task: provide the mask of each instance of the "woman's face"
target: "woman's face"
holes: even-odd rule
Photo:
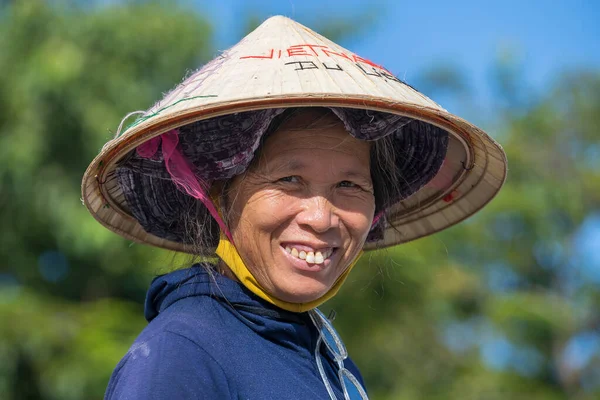
[[[298,113],[267,138],[260,154],[246,174],[234,178],[227,196],[230,229],[237,249],[248,268],[264,290],[281,300],[296,303],[310,302],[324,295],[357,256],[363,246],[372,223],[375,206],[369,163],[370,144],[352,137],[347,133],[341,121],[331,114],[322,117],[322,112],[305,110]]]

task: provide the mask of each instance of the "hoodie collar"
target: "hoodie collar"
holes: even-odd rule
[[[205,264],[196,264],[189,268],[179,270],[154,278],[146,297],[145,304],[145,318],[150,322],[161,312],[180,299],[196,296],[210,296],[232,308],[249,322],[256,323],[255,319],[267,319],[307,324],[310,319],[306,313],[296,313],[284,310],[260,298],[241,284],[230,279],[214,271],[213,265]]]

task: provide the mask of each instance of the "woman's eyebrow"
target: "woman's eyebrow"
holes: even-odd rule
[[[271,164],[271,169],[278,170],[283,169],[289,171],[301,171],[307,168],[306,163],[302,161],[297,159],[293,159],[285,158],[281,157],[281,160],[277,160]]]
[[[370,171],[365,173],[366,172],[362,172],[352,169],[345,169],[340,171],[340,174],[345,177],[350,178],[371,180],[371,178]]]

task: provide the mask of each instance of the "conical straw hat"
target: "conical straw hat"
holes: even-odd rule
[[[118,137],[108,142],[87,169],[82,181],[82,192],[85,205],[96,219],[109,229],[131,240],[177,251],[187,251],[181,243],[149,234],[132,215],[116,177],[117,163],[138,146],[148,140],[171,130],[194,122],[228,114],[261,109],[313,106],[365,109],[401,115],[426,122],[449,133],[447,153],[441,168],[433,180],[411,196],[395,204],[388,219],[383,239],[375,243],[367,243],[366,250],[399,244],[437,232],[462,221],[482,208],[497,194],[506,177],[506,157],[500,145],[479,128],[448,112],[431,100],[395,77],[386,69],[349,51],[291,19],[277,15],[269,19],[235,45],[194,73],[147,111]]]

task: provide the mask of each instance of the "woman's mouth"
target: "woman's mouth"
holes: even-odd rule
[[[285,250],[294,257],[304,260],[308,263],[315,264],[322,264],[325,260],[329,258],[333,252],[333,248],[322,249],[317,251],[305,250],[299,250],[295,247],[286,246]]]
[[[336,247],[328,247],[314,248],[309,246],[289,243],[281,246],[290,257],[299,261],[303,261],[308,264],[317,265],[322,265],[329,264],[331,256],[335,253]]]

